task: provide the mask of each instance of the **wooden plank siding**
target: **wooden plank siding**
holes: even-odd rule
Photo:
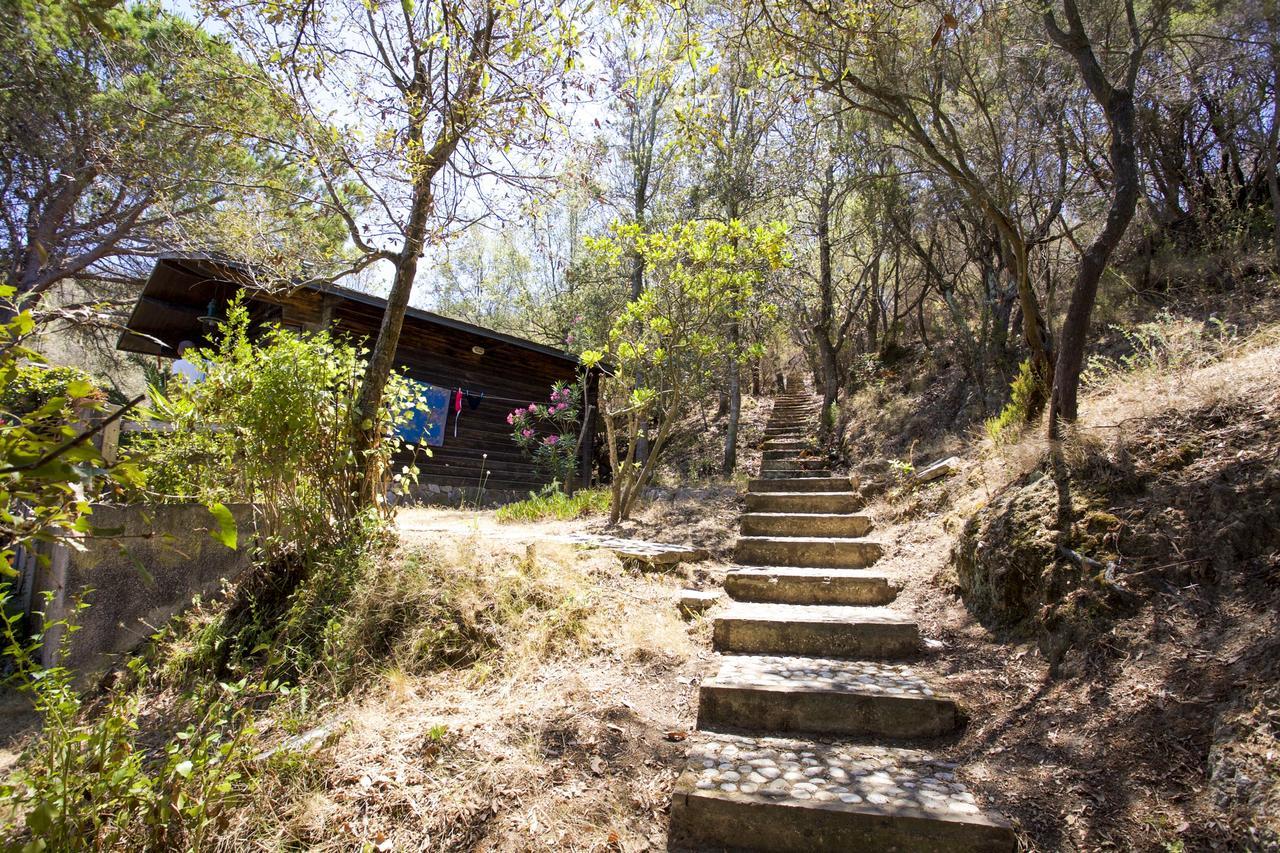
[[[421,484],[450,495],[479,486],[484,471],[486,490],[522,494],[545,486],[546,480],[515,446],[505,417],[515,407],[546,402],[553,382],[575,382],[579,365],[573,357],[549,347],[412,308],[404,321],[395,363],[413,379],[445,388],[486,393],[486,398],[474,412],[464,399],[455,437],[455,416],[451,404],[442,447],[432,448],[432,457],[417,454]],[[247,290],[249,314],[254,325],[272,323],[298,330],[328,329],[349,335],[355,343],[370,346],[381,325],[385,302],[369,295],[333,286],[297,287],[287,291],[259,288],[245,269],[209,259],[185,256],[165,256],[157,261],[117,346],[122,350],[173,357],[181,340],[206,341],[208,329],[198,319],[210,311],[223,310],[237,291]],[[590,455],[594,429],[584,453]]]
[[[410,378],[442,387],[485,393],[487,397],[474,412],[464,400],[460,419],[450,410],[443,447],[432,448],[431,458],[418,457],[421,481],[453,487],[474,487],[479,483],[483,469],[488,472],[487,489],[525,491],[540,489],[547,481],[513,443],[506,415],[517,406],[545,402],[555,381],[573,382],[577,376],[571,363],[504,342],[406,317],[395,362]],[[344,300],[333,306],[331,329],[370,344],[381,322],[381,311],[373,306]],[[484,355],[473,353],[472,346],[483,347]]]

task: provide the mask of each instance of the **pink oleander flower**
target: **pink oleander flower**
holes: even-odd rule
[[[539,410],[536,404],[531,404],[526,411],[531,415],[536,415]]]
[[[507,416],[506,420],[509,425],[514,423],[515,415],[516,414],[512,413]]]
[[[534,433],[534,429],[524,429],[522,432],[522,436],[525,438],[529,438],[533,437]]]
[[[545,445],[551,446],[557,444],[560,437],[557,435],[548,435],[543,439]]]

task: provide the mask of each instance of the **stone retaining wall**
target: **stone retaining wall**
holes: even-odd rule
[[[118,656],[134,649],[168,619],[185,608],[196,594],[206,596],[216,593],[224,581],[234,579],[250,565],[252,509],[248,504],[230,506],[239,528],[239,549],[232,550],[215,540],[208,533],[215,522],[205,506],[193,504],[136,507],[96,507],[91,518],[96,528],[115,530],[113,535],[85,539],[83,551],[59,545],[46,552],[49,561],[37,569],[30,608],[50,620],[65,619],[79,596],[90,604],[75,618],[80,627],[71,638],[68,654],[60,655],[60,630],[52,631],[42,650],[42,661],[46,666],[58,663],[77,671],[82,681],[111,667]]]

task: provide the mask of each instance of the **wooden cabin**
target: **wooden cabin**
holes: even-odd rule
[[[411,307],[405,319],[395,363],[412,379],[450,392],[448,410],[439,446],[432,447],[432,456],[417,455],[420,477],[417,496],[427,501],[455,501],[483,486],[484,502],[520,499],[546,485],[545,479],[514,444],[506,417],[514,407],[545,402],[554,381],[575,382],[581,365],[575,356],[547,346]],[[371,345],[378,332],[386,304],[384,299],[331,284],[301,286],[285,291],[258,286],[243,267],[203,258],[164,256],[156,262],[117,346],[120,350],[175,359],[181,341],[204,344],[232,297],[245,290],[251,318],[255,324],[273,323],[298,331],[330,329]],[[589,423],[582,458],[592,460],[594,431]],[[453,394],[460,389],[464,395],[460,413],[454,411]]]

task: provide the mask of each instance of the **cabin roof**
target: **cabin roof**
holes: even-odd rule
[[[302,284],[291,288],[268,288],[255,281],[251,270],[236,263],[194,255],[166,254],[158,258],[135,305],[116,347],[123,351],[176,358],[178,344],[184,340],[198,341],[204,335],[200,317],[206,315],[211,302],[223,306],[240,290],[249,290],[254,301],[286,306],[304,296],[338,299],[370,306],[382,312],[388,303],[383,298],[327,282]],[[576,356],[555,348],[424,310],[409,307],[405,322],[445,328],[472,338],[505,343],[577,366],[580,362]]]

